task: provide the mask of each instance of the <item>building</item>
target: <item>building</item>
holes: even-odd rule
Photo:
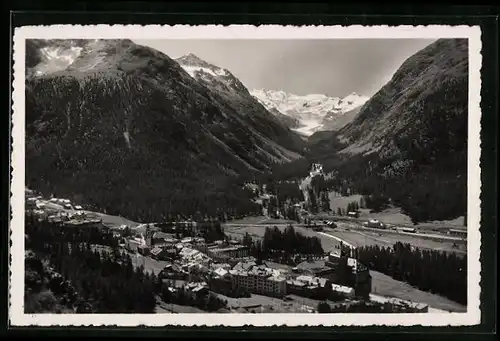
[[[217,256],[226,256],[232,258],[240,258],[247,257],[249,254],[249,248],[245,246],[232,246],[234,247],[218,248],[209,249],[210,252]]]
[[[303,295],[306,289],[307,285],[307,283],[293,279],[289,279],[286,281],[287,287],[287,294],[292,294],[299,295],[299,296]]]
[[[233,288],[241,287],[245,288],[252,293],[278,297],[284,297],[287,293],[286,279],[282,276],[279,271],[261,266],[253,266],[248,271],[240,270],[230,270]]]
[[[253,267],[257,265],[256,262],[252,261],[248,262],[240,262],[236,264],[233,268],[233,270],[238,271],[248,271]]]
[[[372,228],[381,228],[381,229],[385,228],[385,225],[381,222],[375,219],[370,219],[370,220],[362,224],[364,225],[364,226]]]
[[[30,210],[37,209],[37,200],[34,198],[29,198],[25,200],[25,210]]]
[[[138,248],[140,247],[138,246],[144,245],[141,242],[135,239],[126,239],[125,246],[128,251],[133,252],[139,252]]]
[[[348,298],[352,298],[355,296],[355,292],[354,288],[340,285],[336,284],[331,284],[333,293],[334,292],[345,296]]]
[[[347,213],[347,215],[348,217],[357,218],[359,217],[359,212],[355,211],[351,211]]]
[[[183,248],[179,250],[179,255],[182,260],[186,263],[189,263],[194,262],[200,264],[207,265],[207,266],[211,264],[212,263],[212,259],[210,257],[203,253],[195,249],[190,248],[186,247],[183,247]]]
[[[328,259],[325,263],[325,265],[335,269],[337,268],[340,262],[342,253],[340,248],[335,248],[337,249],[333,249],[328,255]]]
[[[429,306],[427,304],[409,301],[397,298],[373,298],[372,296],[371,300],[380,303],[387,303],[392,305],[395,312],[406,313],[428,313]]]
[[[300,294],[308,297],[324,299],[328,297],[332,293],[331,281],[325,278],[315,277],[307,275],[302,275],[297,277],[293,284],[296,288],[298,283],[303,283],[304,285],[300,287]]]
[[[363,264],[353,258],[348,258],[347,265],[351,268],[353,276],[354,287],[356,296],[366,297],[370,294],[372,285],[372,279],[368,268]]]
[[[77,234],[79,237],[77,238],[83,238],[90,241],[94,240],[98,235],[103,237],[107,234],[112,239],[112,231],[108,227],[103,224],[101,219],[70,219],[67,214],[59,218],[63,228],[68,232]]]
[[[315,277],[319,277],[328,279],[333,282],[337,281],[337,277],[336,268],[329,266],[329,262],[324,260],[316,260],[314,261],[306,261],[299,263],[296,267],[299,273],[301,273],[305,275],[309,275]]]
[[[137,249],[138,253],[144,256],[148,256],[150,253],[150,248],[146,245],[138,245]]]
[[[401,232],[410,233],[416,233],[416,228],[410,227],[400,227],[402,228],[397,228],[397,231]]]
[[[206,282],[191,282],[186,285],[186,289],[193,294],[199,297],[200,296],[204,296],[209,293],[209,288]]]
[[[182,269],[182,267],[175,263],[173,263],[165,266],[159,274],[159,278],[163,279],[180,280],[184,281],[183,280],[187,279],[188,275],[188,273]]]

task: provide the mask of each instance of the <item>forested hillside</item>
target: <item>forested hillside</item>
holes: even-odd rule
[[[27,41],[29,55],[28,74],[26,84],[26,185],[49,195],[64,196],[97,208],[110,214],[120,214],[137,221],[161,220],[170,215],[191,215],[197,212],[214,216],[220,211],[235,214],[257,212],[258,208],[236,184],[236,180],[250,173],[264,171],[275,163],[288,162],[298,157],[302,147],[300,138],[278,123],[263,107],[255,117],[252,107],[235,107],[222,96],[193,79],[173,60],[158,51],[123,40],[78,41],[72,45],[67,41],[31,41]],[[67,66],[47,58],[55,55],[75,59]],[[266,122],[266,114],[271,118]]]

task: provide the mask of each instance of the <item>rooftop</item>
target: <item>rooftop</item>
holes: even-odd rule
[[[287,280],[287,284],[296,286],[300,286],[303,287],[307,285],[307,284],[301,281],[290,279],[292,280]]]
[[[236,264],[233,268],[233,270],[239,271],[237,270],[243,270],[247,271],[253,267],[256,266],[256,263],[252,261],[248,262],[240,262]]]
[[[236,251],[241,249],[245,249],[247,247],[243,246],[233,246],[235,247],[219,248],[214,248],[210,250],[213,252],[225,252]]]
[[[268,280],[276,282],[285,282],[286,280],[286,278],[282,276],[270,276],[268,279]]]
[[[162,232],[156,232],[153,234],[153,238],[158,239],[172,239],[172,235],[170,234],[169,234]]]
[[[335,291],[349,294],[354,293],[354,288],[349,287],[336,284],[332,284],[332,289]]]

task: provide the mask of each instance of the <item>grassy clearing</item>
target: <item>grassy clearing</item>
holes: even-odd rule
[[[362,196],[360,195],[341,196],[336,192],[329,192],[330,208],[332,210],[336,213],[338,208],[340,208],[344,210],[346,209],[348,204],[352,202],[359,202]]]
[[[391,224],[401,226],[412,226],[424,230],[433,230],[438,231],[444,229],[454,228],[459,229],[467,229],[464,225],[464,217],[462,216],[454,219],[443,221],[435,221],[425,222],[414,225],[413,224],[409,216],[403,213],[399,207],[391,207],[381,212],[375,213],[371,213],[369,209],[360,209],[360,214],[359,219],[361,220],[376,219],[387,224]],[[330,208],[336,213],[338,208],[346,209],[348,203],[355,201],[359,203],[362,196],[361,195],[339,196],[337,192],[329,192]]]
[[[394,297],[409,301],[425,303],[434,308],[455,312],[466,312],[466,307],[458,303],[437,295],[419,290],[406,283],[394,280],[391,277],[376,271],[370,271],[372,278],[372,293],[375,294],[388,297]]]
[[[456,228],[461,229],[459,228],[467,229],[464,225],[464,217],[459,217],[452,220],[440,221],[434,221],[422,223],[415,225],[412,224],[410,217],[402,213],[400,208],[390,208],[378,213],[370,213],[370,210],[366,209],[360,209],[360,219],[366,220],[369,219],[376,219],[380,221],[388,224],[392,224],[402,226],[412,226],[424,230],[434,230],[438,231],[443,229]]]
[[[467,247],[465,243],[457,243],[458,248],[452,248],[453,241],[441,240],[436,240],[424,238],[414,237],[410,235],[390,233],[365,231],[354,231],[352,230],[348,231],[337,229],[326,232],[344,240],[349,243],[358,247],[370,245],[378,245],[383,247],[392,246],[397,242],[408,243],[415,247],[426,249],[431,249],[440,251],[453,252],[460,254],[465,254],[467,251]]]
[[[114,216],[96,212],[85,211],[86,215],[92,218],[98,218],[102,219],[102,223],[107,226],[112,227],[118,227],[122,225],[127,225],[133,228],[139,225],[140,224],[119,216]]]

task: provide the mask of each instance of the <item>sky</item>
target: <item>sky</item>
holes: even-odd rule
[[[248,89],[261,88],[272,90],[281,90],[298,95],[315,94],[323,94],[334,97],[343,97],[355,92],[361,95],[371,96],[390,80],[393,74],[406,59],[434,41],[430,39],[384,39],[278,40],[242,40],[187,40],[134,40],[137,44],[149,46],[158,50],[173,58],[177,58],[188,53],[193,53],[205,61],[228,70],[240,80]]]

